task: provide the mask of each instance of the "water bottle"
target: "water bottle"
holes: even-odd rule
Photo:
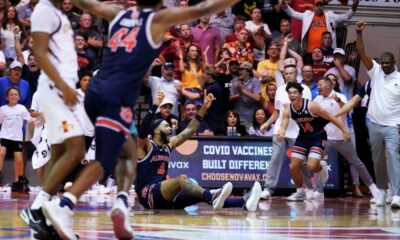
[[[237,131],[236,127],[233,127],[232,133],[233,134],[231,135],[236,137],[237,135]]]
[[[230,137],[232,136],[232,131],[233,131],[232,127],[229,127],[228,125],[227,130],[227,136]]]

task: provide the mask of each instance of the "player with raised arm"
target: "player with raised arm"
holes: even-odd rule
[[[108,49],[98,74],[93,78],[85,97],[85,108],[89,117],[95,125],[96,147],[96,161],[86,167],[70,189],[60,198],[56,198],[44,206],[43,212],[47,219],[51,221],[59,236],[64,239],[76,239],[71,223],[71,212],[80,196],[104,175],[108,175],[115,170],[118,192],[111,214],[116,238],[133,238],[133,233],[129,221],[128,192],[136,174],[136,146],[129,132],[133,119],[133,109],[138,93],[141,88],[144,76],[159,52],[165,33],[175,24],[198,18],[203,15],[220,12],[229,6],[235,4],[239,0],[206,0],[194,6],[183,9],[179,8],[162,9],[162,0],[137,0],[137,7],[126,9],[119,5],[107,4],[93,0],[72,0],[75,5],[84,10],[110,21]],[[119,160],[116,165],[118,156]]]
[[[286,129],[289,122],[289,118],[292,118],[300,127],[299,133],[292,151],[290,168],[291,176],[294,181],[298,191],[302,188],[303,182],[301,171],[301,167],[304,161],[307,161],[308,171],[320,174],[321,181],[324,185],[327,181],[329,176],[326,162],[321,159],[327,139],[327,135],[324,128],[330,121],[337,126],[343,133],[343,137],[345,141],[349,140],[350,136],[348,131],[340,121],[324,110],[317,104],[307,99],[302,98],[303,87],[299,83],[293,82],[289,82],[286,88],[291,102],[290,105],[285,104],[282,123],[278,135],[278,140],[283,141],[284,139]]]

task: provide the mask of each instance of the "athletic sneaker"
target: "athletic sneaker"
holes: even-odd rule
[[[380,189],[378,193],[377,192],[377,197],[376,197],[372,199],[371,199],[370,203],[376,204],[376,206],[385,206],[387,204],[387,200],[385,194],[385,190]]]
[[[132,230],[129,219],[129,210],[126,206],[122,200],[117,198],[114,203],[114,205],[111,211],[111,217],[113,225],[113,227],[116,238],[121,239],[132,239],[134,236],[133,230]]]
[[[33,230],[33,236],[35,239],[48,240],[57,239],[55,240],[60,239],[54,229],[46,224],[46,220],[42,212],[42,208],[35,210],[29,208],[25,208],[20,212],[20,216],[23,221]]]
[[[267,200],[267,199],[271,198],[271,193],[269,189],[265,188],[264,189],[261,194],[261,199]]]
[[[324,199],[324,193],[322,192],[323,193],[316,191],[314,192],[313,193],[313,199],[319,201],[323,201]]]
[[[228,183],[224,184],[221,191],[217,191],[213,196],[213,204],[212,202],[213,208],[214,210],[221,209],[222,209],[225,201],[231,194],[233,187],[232,183],[230,182],[226,182]]]
[[[314,189],[305,188],[306,198],[306,200],[312,200],[313,198],[314,193]]]
[[[249,212],[253,212],[257,210],[258,204],[261,197],[262,189],[262,188],[259,182],[257,181],[256,181],[250,191],[244,197],[245,201],[246,199],[245,207]]]
[[[302,201],[306,200],[307,197],[304,189],[302,188],[298,189],[297,188],[296,192],[295,192],[285,199],[288,201]]]
[[[74,240],[78,240],[78,238],[75,234],[72,228],[72,217],[73,213],[68,206],[60,207],[60,198],[57,197],[52,200],[44,203],[43,209],[43,213],[46,218],[52,223],[53,227],[60,237],[60,238],[65,239]]]
[[[393,197],[393,198],[391,202],[391,208],[400,208],[400,196],[396,195],[394,196]]]
[[[320,175],[320,180],[322,184],[324,184],[328,181],[329,177],[328,166],[326,161],[322,160],[321,159],[320,163],[323,169],[320,172],[316,173]]]

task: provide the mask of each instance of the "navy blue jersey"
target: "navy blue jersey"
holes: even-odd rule
[[[112,21],[109,28],[109,38],[107,51],[101,67],[98,73],[94,78],[90,85],[93,90],[105,97],[109,100],[125,106],[133,107],[136,101],[136,97],[142,85],[142,80],[152,63],[154,59],[158,56],[161,44],[157,45],[153,42],[150,30],[154,13],[152,9],[144,9],[141,11],[135,8],[130,8],[119,13]]]
[[[290,107],[292,120],[293,118],[299,126],[300,127],[299,136],[307,137],[311,137],[317,135],[318,135],[324,132],[324,127],[330,122],[323,118],[311,114],[309,108],[309,104],[310,100],[302,98],[302,107],[300,111],[296,111],[293,106],[293,104],[292,103]]]
[[[165,144],[161,147],[158,147],[154,142],[150,140],[152,147],[151,151],[141,160],[138,160],[137,167],[137,176],[136,180],[135,189],[138,194],[144,186],[166,180],[166,177],[168,172],[168,168],[170,156],[170,150],[169,146]]]

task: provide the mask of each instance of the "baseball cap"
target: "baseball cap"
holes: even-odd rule
[[[249,69],[253,69],[253,66],[250,62],[246,61],[244,63],[243,61],[240,65],[240,68]]]
[[[18,67],[22,69],[22,64],[18,61],[14,61],[10,64],[9,69],[13,69]]]
[[[163,65],[164,68],[174,68],[173,63],[171,62],[165,62]]]
[[[284,61],[284,67],[287,67],[292,66],[296,67],[296,60],[293,58],[286,58]]]
[[[172,101],[169,99],[168,98],[164,98],[160,105],[160,107],[165,105],[170,104],[172,107],[174,105]]]
[[[346,55],[344,50],[341,48],[335,48],[333,52],[333,54],[339,54],[345,56]]]
[[[318,5],[316,4],[320,3],[324,4],[324,1],[322,0],[314,0],[314,5]]]
[[[238,64],[239,66],[239,62],[237,58],[232,58],[229,60],[229,64]]]

